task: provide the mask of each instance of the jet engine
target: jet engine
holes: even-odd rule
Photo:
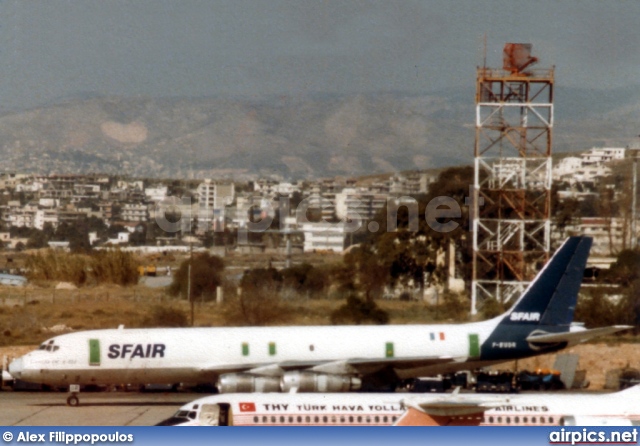
[[[237,393],[260,392],[280,392],[280,376],[263,376],[246,373],[233,373],[221,375],[218,380],[217,386],[219,393]]]
[[[561,425],[566,426],[636,426],[640,425],[640,421],[617,417],[604,417],[582,416],[564,416],[561,420]]]
[[[284,374],[281,380],[281,389],[284,393],[294,389],[299,392],[345,392],[359,390],[362,383],[360,378],[348,375],[340,375],[328,374],[300,371],[291,371]]]

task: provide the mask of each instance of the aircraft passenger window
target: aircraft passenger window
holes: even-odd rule
[[[493,424],[494,423],[494,419],[493,416],[490,416],[488,420],[490,424]]]
[[[352,423],[353,423],[354,419],[354,418],[353,416],[349,416],[349,422]]]
[[[346,417],[342,416],[340,418],[340,423],[343,424],[345,423],[345,418]]]
[[[367,416],[365,420],[367,424],[370,424],[371,422],[371,420],[369,416]]]
[[[398,418],[397,416],[393,416],[391,420],[393,422],[391,423],[395,423],[396,422]]]
[[[263,416],[262,418],[262,422],[265,423],[267,423],[267,416]]]
[[[506,417],[506,422],[507,424],[511,424],[511,419],[510,417]]]
[[[289,416],[288,419],[289,424],[293,424],[294,418],[293,420],[293,416]]]
[[[280,423],[284,423],[285,422],[285,418],[284,416],[280,416]]]
[[[536,416],[532,417],[531,421],[534,425],[536,422],[536,417],[534,417]]]
[[[360,423],[362,422],[362,416],[358,416],[357,418],[357,422]]]
[[[253,421],[255,422],[253,423],[257,423],[259,422],[259,418],[258,416],[254,416]]]
[[[377,425],[379,422],[379,416],[375,416],[374,421]]]
[[[302,418],[301,416],[297,416],[297,422],[300,423],[302,422]]]
[[[310,423],[310,416],[306,416],[305,418],[305,422],[308,423]]]
[[[523,417],[523,422],[526,423],[528,422],[528,417],[524,416],[526,417]]]
[[[516,424],[519,423],[520,420],[518,416],[516,416],[514,420],[514,424],[515,422]]]
[[[335,415],[331,417],[331,422],[332,424],[336,424],[336,417]]]
[[[271,416],[271,423],[275,423],[276,422],[276,418],[275,416]]]
[[[383,418],[383,423],[386,423],[384,424],[388,423],[388,418],[389,417],[385,416]]]
[[[319,417],[317,416],[314,417],[314,422],[317,423],[319,422]]]
[[[502,417],[499,416],[497,419],[498,424],[501,424],[502,422]]]

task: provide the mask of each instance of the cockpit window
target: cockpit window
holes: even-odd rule
[[[52,339],[44,343],[39,346],[38,350],[45,350],[51,352],[59,350],[59,346],[58,346],[53,343],[56,342]]]
[[[195,420],[196,418],[197,412],[193,411],[180,410],[171,417],[155,425],[158,426],[173,426],[182,424],[189,420]]]
[[[189,419],[196,419],[197,412],[192,410],[190,411],[184,410],[180,410],[173,416],[174,418]]]

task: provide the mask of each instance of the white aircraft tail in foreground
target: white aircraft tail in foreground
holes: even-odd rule
[[[412,396],[403,399],[404,413],[393,425],[400,426],[451,425],[491,425],[495,426],[526,425],[609,426],[607,425],[622,426],[640,425],[640,408],[637,403],[640,393],[640,386],[636,386],[611,394],[586,393],[569,393],[565,392],[513,394],[508,396],[479,394],[460,394],[456,393],[437,398],[421,395]]]
[[[588,330],[572,324],[578,294],[592,239],[585,237],[572,237],[567,239],[511,308],[505,313],[493,319],[474,323],[433,325],[246,327],[200,328],[116,329],[86,331],[61,335],[45,341],[38,349],[12,362],[8,370],[15,378],[55,386],[79,384],[216,383],[221,393],[265,391],[334,392],[391,387],[402,379],[448,373],[556,351],[593,337],[630,328],[625,326],[604,327]],[[69,405],[78,405],[77,395],[71,395],[68,400]]]

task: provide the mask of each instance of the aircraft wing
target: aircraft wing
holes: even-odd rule
[[[534,335],[530,335],[525,339],[529,342],[543,344],[551,343],[566,342],[573,344],[585,341],[594,337],[610,334],[633,328],[632,326],[622,325],[616,325],[614,326],[602,327],[591,329],[586,329],[574,331],[558,333],[553,333]]]
[[[278,376],[287,371],[304,370],[321,373],[336,374],[371,374],[386,368],[401,369],[406,369],[452,363],[464,361],[468,358],[440,357],[417,357],[413,358],[353,358],[335,361],[290,361],[268,364],[242,364],[221,366],[217,364],[207,367],[203,367],[201,371],[216,374],[247,372],[258,375],[273,376]]]
[[[371,373],[386,368],[391,368],[397,371],[405,369],[410,369],[449,364],[459,362],[464,362],[469,358],[465,357],[458,358],[449,356],[440,356],[438,357],[430,357],[398,358],[392,358],[358,359],[356,358],[347,360],[350,366],[356,369],[362,374]]]

